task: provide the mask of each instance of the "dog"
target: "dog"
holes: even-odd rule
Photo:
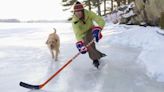
[[[49,49],[52,56],[52,59],[56,58],[55,59],[56,62],[58,59],[58,55],[60,51],[59,49],[60,45],[60,39],[57,33],[56,34],[56,30],[57,29],[53,28],[54,32],[50,34],[49,35],[47,40],[46,43]],[[54,52],[56,52],[55,54],[54,56]]]

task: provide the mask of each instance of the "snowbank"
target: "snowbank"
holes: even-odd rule
[[[120,25],[108,23],[106,28],[105,29],[105,34],[108,33],[110,33],[110,37],[109,42],[111,44],[118,44],[126,46],[141,48],[142,50],[139,56],[137,61],[142,64],[144,65],[147,70],[147,75],[153,78],[157,78],[158,81],[160,81],[164,82],[164,66],[163,68],[164,62],[164,56],[163,58],[164,52],[164,36],[157,33],[158,30],[162,30],[156,27],[146,27],[134,26]]]

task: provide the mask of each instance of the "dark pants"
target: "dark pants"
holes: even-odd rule
[[[96,43],[93,43],[89,46],[88,51],[89,57],[93,60],[97,60],[101,58],[102,56],[103,58],[103,53],[102,53],[96,49],[95,44]],[[83,39],[84,41],[85,46],[86,45],[91,41],[92,41],[93,38],[92,33],[90,30]]]

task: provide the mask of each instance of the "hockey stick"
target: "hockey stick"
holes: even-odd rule
[[[34,85],[28,84],[24,82],[20,82],[20,86],[30,89],[41,89],[42,88],[51,80],[58,74],[68,65],[77,57],[80,55],[80,52],[79,52],[73,57],[64,65],[56,72],[48,79],[42,84],[38,85]],[[87,49],[94,41],[94,39],[86,45]]]

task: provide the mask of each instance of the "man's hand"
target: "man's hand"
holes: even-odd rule
[[[102,28],[97,26],[95,27],[93,27],[92,30],[92,34],[96,41],[97,42],[102,38],[102,34],[101,33]]]
[[[88,50],[86,46],[85,46],[83,41],[78,41],[77,43],[76,41],[76,46],[78,50],[79,50],[81,54],[85,54]]]

